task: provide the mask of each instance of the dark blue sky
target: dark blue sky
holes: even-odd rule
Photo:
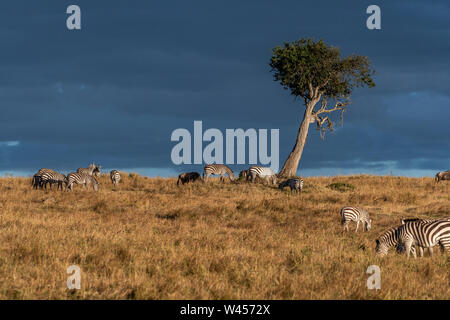
[[[203,128],[244,128],[280,128],[280,161],[282,165],[293,145],[304,106],[273,80],[268,63],[272,48],[284,42],[306,37],[321,39],[340,48],[343,55],[354,54],[367,55],[376,71],[376,88],[356,90],[342,126],[322,140],[312,124],[299,169],[301,175],[320,175],[362,173],[412,175],[430,175],[450,167],[450,1],[363,1],[144,1],[89,1],[81,0],[29,1],[18,0],[0,2],[0,173],[30,174],[43,166],[67,172],[95,161],[104,167],[135,171],[150,175],[172,175],[185,170],[201,170],[201,166],[174,166],[169,155],[175,143],[170,141],[171,132],[178,127],[192,130],[194,120],[203,120]],[[71,4],[80,5],[82,13],[82,30],[70,31],[66,28],[66,7]],[[371,3],[381,6],[382,30],[366,29],[366,9]],[[237,172],[242,166],[232,166]]]

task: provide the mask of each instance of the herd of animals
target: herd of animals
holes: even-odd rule
[[[440,246],[442,252],[450,252],[450,218],[436,220],[414,219],[401,219],[401,225],[391,228],[384,232],[376,241],[375,252],[380,256],[385,256],[391,247],[395,248],[397,252],[406,252],[407,258],[411,254],[416,257],[416,246],[419,251],[419,256],[423,257],[424,249],[428,249],[429,253],[433,256],[433,247]],[[66,190],[73,191],[73,184],[79,184],[87,188],[91,185],[96,192],[99,184],[97,178],[101,171],[101,166],[92,163],[86,168],[78,168],[76,172],[70,173],[66,176],[51,169],[41,169],[32,177],[32,184],[34,188],[46,188],[48,184],[58,184],[57,188],[63,190],[63,184],[67,185]],[[222,182],[226,174],[232,183],[237,180],[231,168],[223,164],[208,164],[204,168],[202,177],[198,172],[188,172],[178,175],[177,185],[194,182],[198,180],[206,182],[211,175],[219,175]],[[340,210],[341,222],[344,231],[348,231],[350,222],[356,222],[356,233],[361,222],[365,231],[370,231],[372,224],[369,214],[364,208],[346,206]],[[246,170],[242,170],[239,174],[239,179],[254,182],[258,178],[275,185],[280,176],[268,167],[253,166]],[[291,178],[278,183],[278,189],[290,188],[291,192],[300,193],[303,188],[304,181],[300,178]],[[112,170],[109,175],[113,186],[117,187],[121,178],[118,170]],[[442,180],[450,180],[450,171],[436,173],[435,179],[437,183]]]
[[[39,188],[46,189],[48,183],[51,189],[53,184],[57,184],[57,189],[63,190],[63,184],[65,184],[66,190],[73,191],[73,185],[76,184],[82,185],[87,188],[92,185],[94,190],[98,191],[99,182],[96,177],[100,176],[102,166],[92,163],[86,168],[78,168],[76,172],[71,172],[66,176],[54,170],[45,168],[40,169],[32,178],[32,184],[35,189]],[[117,187],[121,177],[118,170],[112,170],[110,173],[110,178],[113,185]]]

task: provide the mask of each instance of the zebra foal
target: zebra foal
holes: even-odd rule
[[[348,228],[350,221],[356,222],[356,226],[355,233],[358,230],[360,222],[364,224],[365,231],[369,231],[371,228],[372,221],[369,216],[369,213],[365,209],[357,207],[351,207],[343,207],[340,212],[341,218],[341,223],[343,227],[343,231],[348,230],[349,232],[349,228]]]

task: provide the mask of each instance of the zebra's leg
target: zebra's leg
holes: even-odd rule
[[[356,233],[359,227],[359,221],[358,219],[356,226],[355,233]]]
[[[412,242],[409,241],[405,243],[405,248],[407,256],[408,259],[410,255],[411,250],[412,251],[413,253],[413,255],[416,259],[416,255],[415,251],[413,251],[411,249],[412,245]]]
[[[421,259],[424,255],[424,248],[422,246],[418,246],[419,252],[419,257],[421,257]]]
[[[433,247],[429,246],[431,247],[428,247],[429,253],[432,258],[433,254]]]
[[[343,224],[343,231],[347,231],[348,233],[349,229],[348,227],[349,223],[348,221],[344,221]]]

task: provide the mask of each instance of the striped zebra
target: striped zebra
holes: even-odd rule
[[[121,178],[120,174],[118,170],[112,170],[110,173],[110,177],[112,184],[113,182],[114,187],[117,187],[119,182],[121,179]]]
[[[248,173],[247,178],[248,180],[250,178],[253,184],[255,181],[256,177],[258,177],[264,180],[265,180],[268,184],[271,179],[274,186],[277,182],[277,177],[276,173],[271,170],[272,169],[265,167],[253,166],[248,169]]]
[[[450,220],[450,218],[448,219],[426,219],[414,218],[410,218],[408,219],[401,219],[401,221],[402,225],[403,225],[409,222],[413,222],[428,223],[437,221],[442,220]]]
[[[92,176],[92,175],[96,176],[100,176],[101,166],[98,166],[93,163],[92,163],[87,167],[89,168],[78,168],[76,172],[86,174]]]
[[[365,209],[357,207],[352,207],[346,206],[348,207],[343,207],[340,212],[341,218],[341,223],[343,226],[343,230],[349,231],[348,226],[351,220],[356,222],[356,227],[355,232],[357,232],[359,225],[360,221],[364,224],[366,232],[367,230],[368,232],[371,228],[372,221],[369,216],[368,212]]]
[[[208,181],[207,180],[210,175],[219,175],[221,176],[220,180],[223,181],[224,179],[225,174],[227,174],[230,181],[234,181],[235,177],[233,171],[227,166],[223,164],[209,164],[204,167],[203,173],[203,177],[204,181]]]
[[[399,227],[395,227],[389,229],[376,240],[376,245],[375,250],[377,255],[382,256],[387,255],[389,248],[395,246],[398,252],[400,253],[405,251],[405,247],[399,241]],[[415,255],[415,248],[411,246],[411,250]],[[419,247],[422,255],[423,253],[423,248]]]
[[[98,191],[98,186],[99,184],[95,177],[84,173],[73,172],[68,174],[67,179],[67,188],[68,190],[73,191],[73,184],[80,184],[84,185],[84,188],[87,188],[92,184],[94,191]]]
[[[419,221],[409,222],[399,227],[399,243],[404,244],[408,259],[411,252],[416,259],[416,254],[410,250],[413,245],[417,245],[423,248],[428,248],[430,252],[430,255],[433,255],[433,246],[440,244],[442,251],[450,251],[450,220],[438,220],[433,222],[423,223]]]
[[[46,189],[48,182],[50,185],[50,190],[52,186],[52,184],[57,183],[57,190],[60,189],[63,191],[63,184],[64,182],[67,186],[67,180],[66,176],[58,172],[51,170],[53,171],[48,171],[44,172],[40,175],[41,181],[41,185]]]
[[[450,180],[450,171],[447,171],[443,172],[438,172],[435,177],[435,181],[438,182],[441,180]]]
[[[297,193],[301,192],[302,191],[304,182],[303,179],[299,178],[292,178],[294,179],[289,179],[284,181],[279,184],[278,188],[281,189],[285,188],[285,187],[289,186],[291,193],[294,191]]]
[[[403,225],[409,222],[413,222],[428,223],[438,221],[440,220],[432,219],[426,219],[414,218],[410,218],[408,219],[401,219],[401,224]],[[420,247],[419,248],[419,253],[421,257],[423,256],[424,248]],[[450,221],[450,217],[449,219],[439,219],[441,220],[445,220]],[[431,252],[430,253],[431,255]]]
[[[43,186],[42,176],[44,173],[48,173],[52,174],[57,172],[53,170],[46,168],[42,168],[33,176],[32,181],[32,185],[36,190],[39,186],[42,190]]]

